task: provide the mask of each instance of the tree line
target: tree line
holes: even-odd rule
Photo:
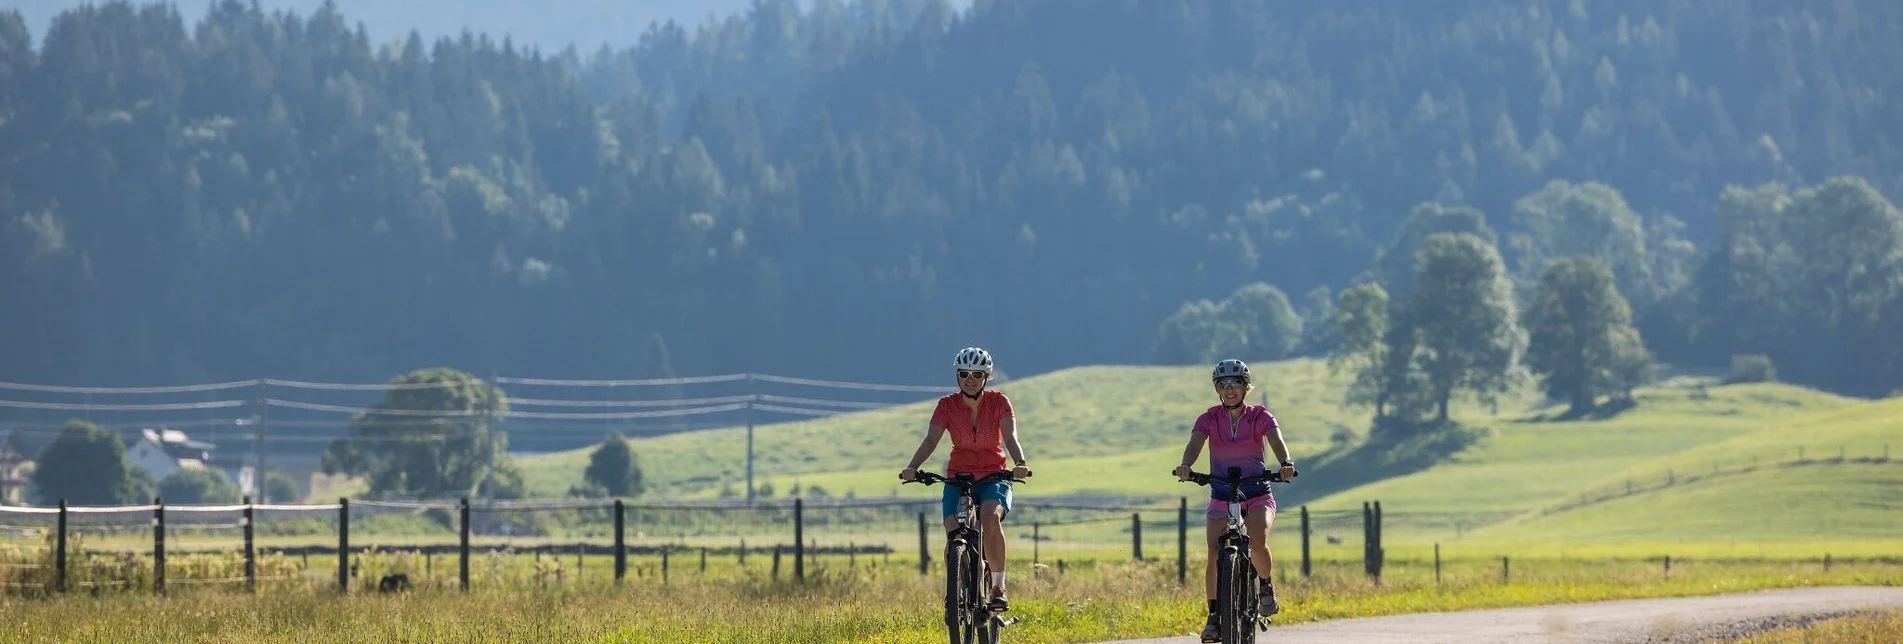
[[[376,42],[332,6],[304,15],[225,0],[189,18],[173,5],[108,2],[66,12],[35,39],[14,12],[0,12],[0,272],[0,375],[13,380],[111,385],[259,377],[374,381],[424,365],[595,378],[751,370],[864,380],[931,382],[956,346],[987,345],[1015,373],[1147,359],[1178,363],[1236,350],[1267,357],[1337,353],[1351,340],[1326,323],[1345,305],[1374,306],[1368,283],[1387,292],[1388,319],[1377,335],[1401,382],[1438,375],[1427,391],[1489,390],[1495,382],[1452,375],[1472,364],[1574,365],[1581,355],[1635,355],[1630,337],[1548,356],[1526,315],[1607,302],[1535,297],[1551,265],[1582,255],[1604,264],[1646,349],[1662,361],[1723,366],[1733,355],[1766,354],[1786,379],[1851,393],[1882,394],[1901,385],[1895,210],[1881,195],[1900,185],[1899,122],[1884,97],[1903,93],[1889,52],[1903,42],[1903,5],[1876,0],[1811,5],[1700,0],[1484,0],[1366,7],[1239,0],[977,2],[962,12],[938,0],[767,0],[697,30],[655,24],[631,48],[543,51],[492,33]],[[1521,326],[1525,343],[1498,335],[1457,363],[1442,355],[1452,314],[1414,292],[1450,280],[1476,301],[1513,297],[1514,309],[1486,314]],[[1598,283],[1599,269],[1569,263],[1554,283]],[[1431,410],[1404,395],[1381,406]]]
[[[1657,361],[1634,311],[1650,311],[1655,329],[1684,351],[1729,352],[1733,380],[1767,380],[1782,372],[1818,383],[1849,374],[1865,382],[1837,382],[1842,390],[1874,395],[1887,394],[1900,377],[1897,344],[1903,319],[1903,214],[1859,177],[1840,177],[1794,192],[1780,184],[1727,188],[1720,199],[1721,241],[1712,251],[1695,256],[1685,241],[1649,248],[1642,224],[1616,190],[1602,184],[1556,181],[1517,201],[1510,219],[1522,232],[1503,242],[1484,214],[1473,208],[1420,203],[1356,283],[1331,300],[1325,288],[1309,293],[1305,309],[1297,314],[1284,293],[1267,284],[1248,285],[1220,303],[1191,301],[1158,325],[1158,360],[1207,363],[1227,356],[1275,360],[1304,345],[1327,354],[1331,367],[1355,373],[1347,401],[1373,407],[1378,426],[1420,427],[1419,421],[1447,422],[1449,402],[1460,392],[1487,403],[1527,378],[1537,378],[1546,397],[1569,404],[1570,415],[1593,413],[1602,403],[1630,406],[1634,388],[1652,381]]]

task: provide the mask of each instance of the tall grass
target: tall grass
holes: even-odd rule
[[[10,622],[0,641],[284,641],[367,642],[411,641],[788,642],[934,642],[942,640],[942,577],[899,566],[849,568],[825,564],[810,568],[804,584],[752,567],[720,575],[675,574],[665,584],[651,577],[623,582],[553,583],[551,579],[485,584],[466,594],[443,584],[388,596],[367,590],[345,595],[324,591],[273,591],[251,596],[240,593],[208,593],[166,597],[126,593],[30,599],[0,597],[0,611]],[[1647,561],[1514,560],[1511,579],[1502,581],[1497,560],[1446,561],[1438,584],[1430,568],[1407,566],[1394,569],[1378,584],[1345,566],[1330,566],[1307,580],[1295,574],[1279,584],[1286,608],[1278,623],[1399,613],[1625,598],[1694,595],[1767,588],[1819,585],[1903,583],[1903,564],[1872,562],[1836,566],[1829,572],[1806,562],[1677,563],[1669,575]],[[1012,642],[1081,642],[1190,633],[1200,626],[1204,607],[1198,576],[1178,586],[1173,562],[1099,562],[1069,565],[1062,576],[1050,568],[1014,567],[1010,580],[1016,624],[1006,633]]]

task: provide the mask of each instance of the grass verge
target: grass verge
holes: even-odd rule
[[[254,597],[222,592],[181,593],[167,598],[142,595],[66,596],[48,600],[0,599],[0,609],[11,621],[0,642],[29,641],[253,642],[524,641],[669,642],[937,642],[943,637],[937,603],[943,587],[938,576],[830,570],[811,575],[805,584],[749,577],[638,585],[458,592],[439,589],[396,595],[283,592]],[[1667,577],[1645,562],[1531,562],[1504,584],[1491,561],[1448,562],[1438,584],[1427,570],[1395,571],[1378,585],[1345,568],[1281,582],[1286,610],[1279,623],[1403,613],[1633,598],[1700,595],[1770,588],[1845,584],[1888,585],[1903,583],[1903,564],[1870,563],[1822,572],[1807,564],[1735,562],[1683,566]],[[1173,562],[1076,565],[1063,577],[1045,569],[1034,579],[1017,567],[1011,581],[1017,623],[1006,635],[1013,642],[1063,643],[1184,634],[1201,625],[1202,595],[1193,575],[1189,586],[1177,585]]]

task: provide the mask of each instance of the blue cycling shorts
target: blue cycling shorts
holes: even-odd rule
[[[1011,484],[1006,480],[994,480],[986,483],[974,484],[973,495],[977,500],[979,507],[973,510],[981,509],[984,501],[995,501],[999,503],[1005,515],[1009,515],[1012,505],[1013,496]],[[954,486],[945,485],[942,500],[942,516],[947,518],[955,515],[961,498],[961,490]],[[977,523],[976,515],[974,511],[973,524]]]

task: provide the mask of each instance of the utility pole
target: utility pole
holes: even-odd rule
[[[258,382],[257,396],[258,408],[256,416],[256,426],[254,430],[255,470],[252,480],[254,489],[250,491],[261,503],[269,503],[271,500],[265,492],[266,436],[268,425],[268,399],[267,384],[261,378]]]
[[[746,376],[746,385],[747,397],[745,403],[745,416],[747,432],[746,451],[746,498],[749,508],[755,503],[754,467],[754,422],[753,411],[754,397],[753,374],[749,372]]]
[[[496,372],[492,370],[490,379],[487,383],[490,395],[489,414],[485,427],[485,431],[489,445],[487,470],[483,487],[483,497],[486,507],[493,507],[496,463],[496,453],[499,449],[495,413],[496,401],[494,397],[499,391]]]

